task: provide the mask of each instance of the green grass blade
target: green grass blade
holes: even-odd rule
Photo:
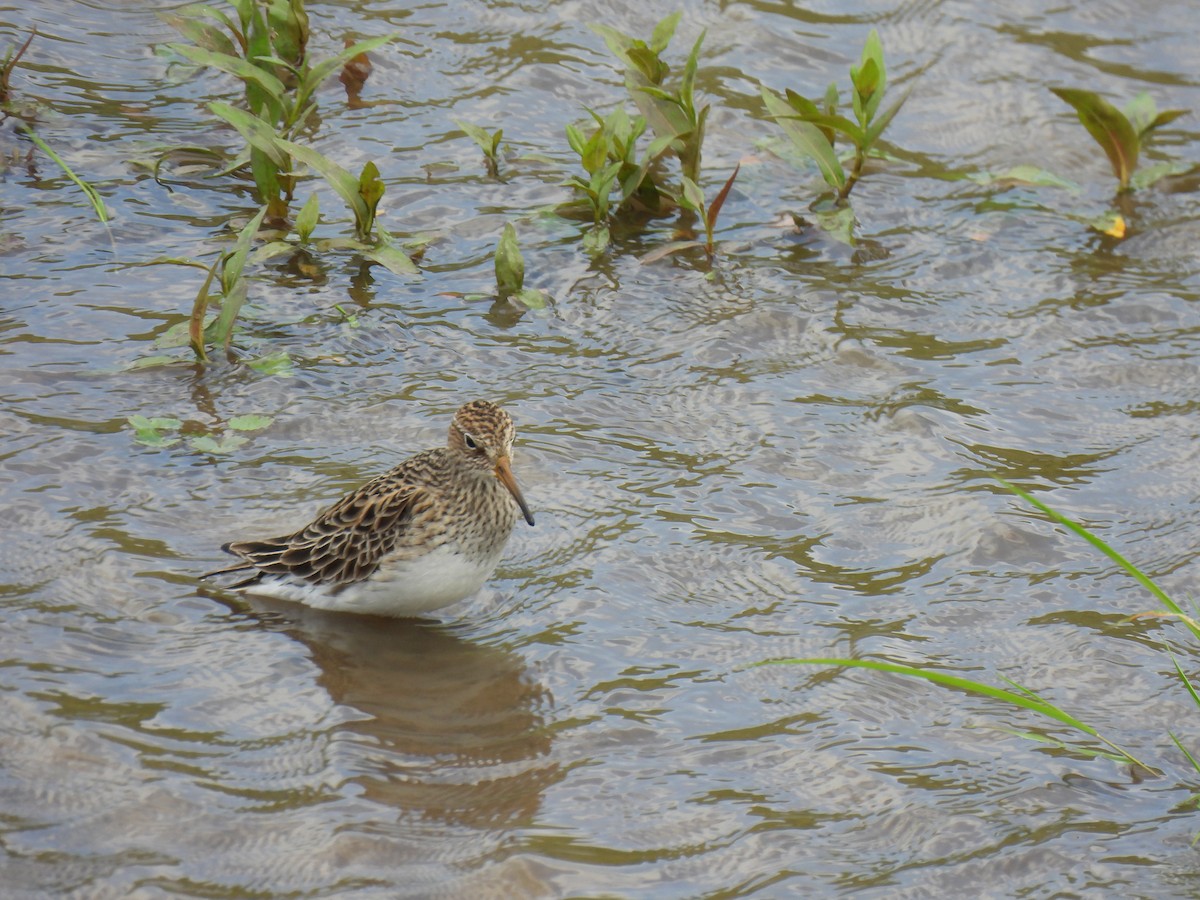
[[[921,669],[909,666],[872,660],[829,658],[790,658],[763,661],[754,665],[783,664],[826,665],[861,668],[918,678],[930,682],[1000,700],[1054,720],[1101,741],[1111,748],[1125,760],[1151,772],[1158,771],[1139,760],[1130,753],[1100,735],[1096,729],[1082,722],[1057,706],[1039,697],[1027,688],[1017,686],[1022,694],[941,671]]]
[[[1002,479],[996,479],[1006,488],[1053,519],[1061,525],[1084,539],[1102,552],[1123,569],[1151,593],[1167,610],[1183,616],[1183,610],[1160,588],[1147,576],[1117,551],[1087,529],[1064,516],[1023,490]]]
[[[919,678],[927,681],[994,698],[1051,718],[1094,737],[1098,736],[1096,730],[1050,703],[1027,693],[1019,693],[937,670],[926,670],[900,664],[869,660],[830,658],[792,658],[765,661],[758,664],[790,664],[827,665],[862,668]]]
[[[1182,743],[1178,737],[1172,732],[1167,732],[1173,741],[1196,771],[1200,773],[1200,765],[1195,758]]]
[[[1173,663],[1180,678],[1196,706],[1200,709],[1200,696],[1192,683],[1182,669],[1174,655],[1172,653],[1171,658]]]
[[[34,144],[63,170],[64,174],[82,190],[87,197],[101,223],[108,224],[108,214],[104,203],[96,189],[76,175],[49,145],[28,126],[23,123],[18,123],[18,127]]]

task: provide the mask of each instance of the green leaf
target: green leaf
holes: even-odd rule
[[[597,224],[583,235],[582,244],[585,251],[594,256],[603,252],[610,243],[610,232],[607,225]]]
[[[547,299],[545,293],[539,290],[530,288],[523,288],[513,295],[514,299],[529,309],[534,310],[544,310],[547,306]]]
[[[701,33],[694,44],[685,65],[679,95],[683,107],[686,112],[694,112],[695,107],[694,98],[694,86],[698,65],[699,53],[706,34],[706,28]]]
[[[195,451],[217,454],[231,452],[246,443],[248,439],[240,435],[225,435],[218,441],[211,436],[203,435],[189,438],[188,443]]]
[[[159,354],[140,358],[131,362],[124,367],[126,371],[133,371],[165,365],[172,365],[180,361],[176,357]]]
[[[290,376],[294,373],[292,361],[287,351],[277,351],[249,361],[246,363],[253,369],[263,374],[270,375]]]
[[[603,39],[612,54],[620,60],[627,66],[632,66],[633,64],[628,55],[628,51],[635,43],[634,39],[618,30],[602,24],[589,24],[589,28]]]
[[[485,154],[489,156],[493,155],[494,148],[492,135],[484,128],[463,121],[458,119],[451,120],[469,137],[476,143]]]
[[[312,193],[297,215],[295,221],[295,231],[302,242],[307,242],[319,221],[319,201],[317,193]]]
[[[881,115],[873,119],[865,134],[864,150],[868,150],[874,145],[911,94],[911,87],[900,96],[900,98]]]
[[[993,185],[1004,187],[1015,184],[1064,188],[1073,191],[1079,191],[1078,185],[1049,171],[1033,165],[1019,165],[994,173],[973,173],[966,176],[969,180],[982,185]]]
[[[270,416],[249,414],[231,417],[227,423],[230,428],[240,431],[254,431],[261,430],[269,426],[273,422],[274,418]]]
[[[274,163],[277,168],[286,170],[291,163],[287,154],[279,144],[277,133],[271,124],[248,112],[214,100],[207,105],[211,111],[234,127],[251,146],[260,150]]]
[[[1002,479],[997,479],[1001,485],[1044,513],[1056,522],[1079,536],[1098,549],[1131,576],[1157,599],[1169,611],[1178,615],[1185,615],[1180,607],[1154,582],[1112,547],[1081,525],[1069,519],[1023,490]]]
[[[1074,108],[1082,124],[1103,150],[1108,158],[1113,172],[1118,179],[1120,191],[1126,189],[1137,163],[1139,151],[1139,138],[1132,125],[1124,114],[1094,92],[1079,89],[1051,88],[1054,93]]]
[[[686,176],[681,176],[682,190],[679,198],[680,204],[686,208],[698,213],[703,212],[705,205],[705,198],[702,189],[690,178]]]
[[[166,447],[178,442],[179,438],[162,434],[163,431],[176,431],[182,426],[182,422],[176,418],[162,417],[149,418],[139,415],[134,415],[127,418],[127,422],[133,429],[135,433],[135,442],[146,446],[159,447]]]
[[[419,274],[419,269],[413,261],[400,247],[395,244],[391,235],[381,227],[376,227],[377,240],[373,246],[359,251],[364,258],[377,263],[383,266],[394,274],[401,276],[414,275]]]
[[[380,177],[378,168],[373,161],[368,161],[364,166],[359,177],[357,191],[367,212],[367,216],[361,220],[356,219],[356,230],[360,237],[367,238],[373,229],[379,203],[385,192],[385,185]]]
[[[293,254],[297,249],[294,244],[284,241],[271,241],[256,248],[247,259],[247,264],[258,265],[277,258]]]
[[[581,155],[581,163],[584,169],[590,174],[594,174],[602,169],[608,159],[608,147],[603,130],[599,128],[585,144],[584,151]]]
[[[568,124],[565,129],[569,145],[576,154],[582,159],[585,154],[588,141],[576,126]]]
[[[860,101],[855,106],[856,115],[864,126],[872,120],[884,95],[886,87],[886,71],[883,49],[877,30],[872,29],[864,43],[860,67],[851,67],[851,75]]]
[[[303,106],[321,84],[336,71],[341,69],[344,65],[355,57],[374,50],[397,38],[398,33],[373,37],[357,42],[334,55],[312,66],[305,75],[299,89],[296,107]]]
[[[359,192],[359,180],[339,165],[313,149],[280,138],[278,143],[293,157],[323,176],[327,182],[342,198],[353,213],[356,223],[373,218]]]
[[[221,282],[226,293],[241,279],[245,263],[253,242],[257,234],[267,210],[265,205],[240,231],[233,249],[224,259],[221,269]]]
[[[684,240],[666,243],[648,252],[639,258],[639,264],[648,265],[675,253],[690,249],[704,248],[703,242],[696,240]]]
[[[933,683],[1004,701],[1011,705],[1037,713],[1104,742],[1126,760],[1152,772],[1156,771],[1100,735],[1097,730],[1029,690],[1014,684],[1018,691],[1012,691],[938,670],[927,669],[873,660],[826,658],[787,659],[767,660],[754,665],[787,664],[819,665],[860,668],[917,678]]]
[[[221,310],[215,322],[211,327],[211,338],[213,342],[227,347],[231,341],[233,327],[247,296],[247,282],[243,279],[238,279],[233,285],[224,292],[221,303]]]
[[[835,188],[841,188],[847,178],[833,147],[816,125],[796,119],[794,107],[764,86],[762,96],[768,111],[792,141],[798,151],[815,161],[826,183]]]
[[[496,249],[494,260],[494,265],[498,291],[503,298],[519,293],[523,287],[525,271],[524,261],[520,251],[515,230],[511,223],[506,223]]]
[[[64,174],[84,192],[93,208],[101,224],[109,222],[107,209],[101,197],[94,187],[80,178],[67,164],[31,127],[18,119],[15,127],[24,134],[40,149],[63,170]]]
[[[230,56],[236,56],[237,49],[232,40],[220,29],[198,18],[167,12],[159,12],[158,17],[176,29],[184,37],[205,50]]]
[[[820,111],[812,104],[810,113],[796,113],[795,118],[815,125],[824,132],[831,131],[844,135],[857,147],[865,150],[869,146],[867,134],[865,130],[850,120],[840,115],[828,115]]]
[[[1195,168],[1194,164],[1183,161],[1158,163],[1147,167],[1139,168],[1132,177],[1130,183],[1133,189],[1144,189],[1164,178],[1189,172]]]
[[[255,84],[277,102],[286,94],[286,89],[282,82],[273,74],[249,61],[238,56],[210,51],[200,47],[182,44],[167,44],[168,47],[180,55],[201,65],[205,65],[233,75],[245,82]]]
[[[865,127],[871,118],[872,100],[880,94],[880,84],[881,74],[877,65],[873,59],[866,59],[860,67],[852,67],[851,74],[854,91],[852,96],[853,108],[859,123]],[[878,104],[877,99],[874,105]]]
[[[682,16],[682,11],[677,11],[665,17],[657,23],[652,33],[650,48],[658,54],[667,48],[674,35]]]

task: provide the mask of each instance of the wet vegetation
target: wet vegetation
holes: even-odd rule
[[[302,0],[228,0],[228,9],[201,2],[161,15],[187,40],[167,47],[187,63],[229,74],[242,83],[241,104],[212,100],[207,108],[244,140],[231,158],[221,160],[215,175],[249,177],[261,209],[240,227],[234,222],[235,245],[211,262],[171,260],[207,270],[187,325],[188,343],[198,361],[207,363],[212,345],[230,351],[249,284],[247,270],[276,257],[347,251],[402,276],[419,275],[416,261],[377,219],[387,184],[376,162],[368,161],[357,175],[305,143],[318,126],[316,90],[337,73],[353,105],[363,105],[359,94],[371,70],[370,55],[396,37],[388,34],[350,43],[340,52],[314,63],[309,52],[310,22]],[[597,22],[591,25],[620,63],[633,113],[619,105],[605,115],[588,109],[589,124],[567,126],[565,139],[583,174],[566,174],[563,182],[576,196],[558,207],[558,214],[587,221],[581,244],[593,257],[609,250],[614,215],[634,230],[656,217],[678,214],[675,239],[643,255],[643,263],[697,248],[711,267],[716,260],[718,219],[741,167],[735,165],[710,198],[703,185],[703,142],[711,105],[698,100],[696,85],[705,33],[696,38],[676,79],[665,56],[683,15],[677,11],[658,22],[646,40]],[[782,95],[763,85],[760,92],[764,113],[780,126],[797,158],[815,167],[827,187],[794,222],[801,233],[813,223],[837,241],[854,244],[855,215],[848,200],[873,159],[888,159],[882,137],[912,92],[889,90],[882,39],[872,30],[849,74],[848,106],[835,82],[816,100],[787,87]],[[1119,195],[1190,167],[1169,162],[1138,170],[1139,154],[1154,132],[1188,112],[1177,108],[1159,112],[1149,94],[1140,94],[1121,111],[1089,90],[1058,88],[1052,90],[1073,107],[1117,177]],[[310,195],[293,221],[291,204],[309,172],[317,174],[343,200],[353,219],[353,237],[313,239],[319,216],[316,194]],[[487,178],[499,179],[503,133],[455,119],[455,124],[481,149]],[[19,129],[83,191],[102,222],[107,214],[100,194],[69,168],[22,117]],[[1019,165],[1000,176],[977,176],[981,182],[1060,186],[1071,182],[1037,167]],[[0,103],[6,115],[17,115],[10,77],[35,35],[8,50],[0,63]],[[1076,217],[1110,236],[1123,237],[1127,223],[1119,210],[1101,216]],[[501,297],[533,299],[522,286],[510,289],[511,278],[499,279]],[[514,246],[507,230],[501,238],[498,253]],[[664,164],[671,158],[679,165],[673,182]],[[179,146],[165,156],[207,150]],[[497,260],[497,271],[511,271],[511,264]],[[159,350],[179,344],[168,338]]]

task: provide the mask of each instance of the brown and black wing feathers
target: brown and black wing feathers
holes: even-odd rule
[[[383,557],[393,549],[425,491],[415,485],[399,483],[387,491],[377,480],[352,493],[325,510],[310,524],[295,533],[278,538],[230,542],[223,549],[242,558],[241,562],[209,574],[248,572],[250,576],[232,587],[245,587],[257,581],[265,574],[290,575],[310,582],[328,584],[336,588],[366,578],[377,569]]]

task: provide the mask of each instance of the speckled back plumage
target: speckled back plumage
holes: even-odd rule
[[[439,559],[439,566],[450,569],[446,581],[480,582],[492,571],[519,515],[534,523],[508,467],[515,430],[510,416],[493,403],[480,400],[461,406],[450,425],[447,446],[416,454],[325,509],[308,526],[278,538],[230,542],[222,548],[242,558],[240,562],[217,573],[248,573],[235,587],[253,589],[256,585],[273,588],[270,593],[338,609],[337,594],[373,580],[386,581],[397,596],[396,608],[427,608],[442,594],[460,593],[454,586],[442,592],[424,585],[438,574],[421,561]],[[313,589],[286,590],[290,583],[304,583],[319,588],[319,603],[312,602]],[[423,592],[437,597],[405,597],[405,575],[413,571],[409,595]]]

